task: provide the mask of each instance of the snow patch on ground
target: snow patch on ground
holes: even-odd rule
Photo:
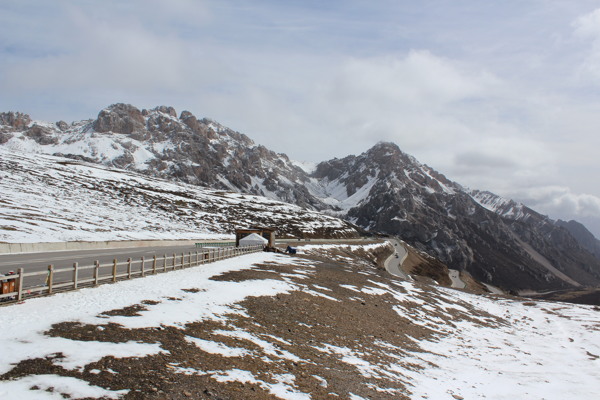
[[[76,378],[50,374],[32,375],[15,380],[9,381],[0,381],[0,398],[7,399],[12,399],[17,398],[21,400],[64,400],[65,398],[74,399],[91,398],[118,399],[129,392],[129,390],[110,391],[103,388],[91,385],[87,382]]]
[[[370,382],[368,386],[385,396],[438,399],[443,400],[490,398],[499,399],[595,399],[600,382],[600,313],[592,307],[559,303],[518,301],[471,294],[450,289],[422,286],[416,283],[391,279],[384,283],[371,280],[363,287],[341,283],[347,289],[360,296],[381,296],[391,301],[398,316],[408,324],[421,325],[433,331],[433,335],[423,339],[407,336],[420,350],[415,351],[375,339],[359,343],[355,346],[339,346],[332,341],[315,344],[311,347],[356,369],[366,379],[401,381],[407,392]],[[0,330],[0,373],[8,372],[21,360],[46,357],[67,370],[75,372],[104,356],[137,357],[165,352],[158,344],[133,342],[125,343],[84,342],[45,335],[54,323],[73,321],[99,325],[117,323],[127,328],[142,328],[168,326],[181,327],[191,322],[206,321],[226,322],[233,315],[248,316],[239,303],[249,296],[266,296],[324,288],[294,283],[291,278],[235,281],[209,279],[226,272],[252,268],[256,265],[280,264],[312,274],[316,269],[311,261],[272,253],[257,253],[185,270],[56,295],[2,308],[0,326],[12,328]],[[188,337],[188,341],[208,352],[226,357],[263,356],[274,363],[289,361],[300,364],[306,362],[291,351],[279,348],[278,343],[290,343],[274,335],[256,334],[237,328],[214,330],[210,340]],[[0,395],[7,393],[18,398],[57,399],[64,395],[74,398],[95,397],[118,398],[126,394],[95,387],[81,380],[47,375],[32,375],[15,380],[0,381]],[[170,368],[181,374],[210,376],[219,382],[242,382],[255,384],[280,399],[310,399],[312,395],[300,391],[295,383],[300,377],[292,373],[270,373],[267,378],[239,368],[202,371],[173,364]],[[153,300],[136,316],[100,315],[106,311],[139,304],[144,300]],[[334,245],[312,246],[310,252],[321,248],[325,255]],[[325,388],[333,383],[315,377],[317,384]],[[235,339],[240,347],[233,347],[220,342]],[[252,344],[251,350],[241,348],[245,342]],[[350,398],[362,398],[350,392]],[[369,246],[355,246],[358,251]],[[324,295],[313,290],[309,294]],[[44,391],[51,386],[55,392]]]

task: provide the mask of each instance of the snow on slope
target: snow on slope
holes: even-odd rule
[[[254,225],[276,226],[282,234],[305,236],[324,234],[335,236],[351,236],[357,234],[348,224],[338,219],[292,205],[256,196],[212,190],[180,183],[176,183],[92,164],[40,154],[26,154],[0,149],[0,242],[52,242],[56,241],[203,238],[230,237],[235,227],[248,227]]]
[[[379,399],[424,398],[440,400],[473,399],[595,399],[600,382],[600,343],[596,335],[600,325],[598,310],[588,306],[498,299],[392,279],[385,282],[368,262],[359,272],[365,276],[363,286],[344,284],[344,289],[334,293],[331,282],[316,280],[320,285],[306,283],[319,275],[319,262],[305,258],[259,253],[195,268],[32,300],[2,309],[0,325],[15,328],[0,330],[0,344],[4,350],[0,362],[0,373],[9,373],[21,360],[43,358],[62,369],[71,379],[40,374],[23,374],[11,380],[0,381],[0,398],[10,394],[21,399],[55,399],[66,393],[72,398],[95,397],[119,398],[127,394],[129,389],[111,390],[92,385],[84,379],[89,373],[119,376],[123,371],[94,370],[97,361],[111,355],[116,359],[132,358],[139,363],[149,356],[161,354],[175,376],[254,385],[279,399],[317,399],[325,397],[313,393],[327,393],[328,397],[337,398],[341,390],[347,390],[347,398],[362,399],[357,393],[376,392]],[[370,335],[373,326],[362,326],[362,337],[351,337],[343,344],[344,332],[337,331],[331,316],[316,314],[313,330],[332,331],[329,341],[312,342],[294,335],[289,339],[287,326],[267,325],[268,333],[258,334],[252,330],[263,321],[240,325],[235,322],[246,318],[249,311],[242,301],[250,296],[276,297],[298,291],[310,295],[323,308],[329,302],[339,307],[350,304],[360,308],[370,303],[391,304],[396,315],[390,326],[397,330],[393,336],[404,336],[415,346],[399,346]],[[47,335],[53,324],[72,320],[99,332],[117,323],[124,329],[183,329],[206,320],[213,333],[203,339],[186,336],[185,341],[201,349],[209,366],[218,359],[226,359],[228,368],[210,367],[206,370],[173,362],[174,355],[161,343],[93,341]],[[286,272],[266,274],[262,269],[261,278],[224,280],[214,278],[222,274],[258,269],[260,265]],[[343,367],[336,373],[324,379],[332,371],[298,355],[307,350],[324,362],[335,358]],[[133,316],[105,313],[144,302],[146,308]],[[335,245],[320,249],[316,246],[300,248],[301,253],[334,255]],[[351,388],[342,388],[330,377],[355,374]],[[409,326],[420,327],[435,333],[429,337],[410,336]],[[342,246],[336,246],[345,254],[340,261],[352,265],[357,263]],[[259,360],[271,369],[258,373],[250,369]],[[309,373],[319,384],[309,389]],[[351,294],[342,301],[336,298],[344,290]],[[390,382],[402,383],[405,388],[389,387]],[[45,391],[51,385],[55,391]]]
[[[526,216],[524,209],[524,205],[497,195],[487,191],[474,190],[470,192],[471,197],[479,204],[490,211],[510,219],[519,220]]]
[[[54,124],[38,121],[31,121],[30,126],[39,126],[45,128],[45,132],[49,139],[42,144],[28,136],[22,131],[11,132],[11,138],[3,146],[9,150],[42,154],[70,154],[93,158],[99,157],[100,162],[106,162],[123,156],[129,150],[133,150],[135,168],[142,170],[147,168],[146,163],[155,156],[151,152],[153,146],[162,149],[173,145],[169,142],[159,143],[149,145],[124,134],[118,133],[104,133],[94,132],[91,126],[91,120],[72,123],[67,131],[60,132]]]
[[[318,180],[313,177],[306,185],[312,195],[314,195],[326,204],[341,209],[341,216],[350,209],[358,205],[369,196],[371,188],[378,182],[378,176],[370,176],[365,184],[358,188],[352,195],[348,195],[347,188],[343,180],[347,175],[341,177],[332,181],[325,179]]]

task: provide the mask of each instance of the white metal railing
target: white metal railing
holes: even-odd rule
[[[20,301],[26,298],[52,294],[58,291],[76,290],[80,287],[87,287],[150,275],[197,266],[263,250],[263,245],[254,245],[256,246],[202,248],[200,251],[169,255],[165,254],[161,257],[154,256],[148,259],[142,257],[136,261],[128,257],[126,261],[119,261],[115,258],[112,262],[103,264],[95,260],[92,265],[80,266],[77,262],[70,267],[56,269],[53,265],[48,265],[47,271],[25,272],[25,268],[19,268],[16,274],[0,276],[1,287],[0,294],[0,301]],[[28,286],[24,283],[34,281]],[[43,284],[38,283],[44,280]]]

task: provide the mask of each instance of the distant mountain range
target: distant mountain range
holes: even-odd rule
[[[487,192],[469,190],[404,153],[394,143],[379,143],[360,155],[325,161],[310,169],[280,153],[276,153],[254,142],[246,136],[208,119],[199,119],[186,110],[178,115],[173,108],[163,106],[150,110],[140,110],[131,105],[115,104],[101,111],[97,118],[68,124],[64,122],[46,123],[32,121],[28,115],[14,112],[0,114],[0,144],[8,150],[49,154],[142,173],[151,177],[251,195],[258,195],[343,219],[365,230],[399,237],[415,247],[437,258],[451,268],[466,270],[482,282],[513,291],[548,290],[600,285],[600,245],[590,232],[576,222],[554,221],[523,205]]]

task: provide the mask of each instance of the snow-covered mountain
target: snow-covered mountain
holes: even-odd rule
[[[308,180],[305,172],[285,155],[276,153],[256,144],[246,136],[208,119],[198,119],[187,110],[178,115],[172,107],[161,106],[151,110],[140,110],[133,106],[124,104],[115,104],[101,111],[95,120],[87,120],[68,124],[62,121],[53,124],[34,121],[24,113],[0,113],[0,144],[9,149],[56,155],[98,163],[108,166],[137,171],[152,176],[175,180],[191,184],[263,196],[295,204],[312,209],[324,209],[325,205],[308,193],[304,185]]]
[[[594,255],[567,230],[548,218],[526,207],[488,192],[470,191],[401,151],[394,143],[380,143],[362,154],[323,162],[311,169],[255,143],[246,136],[207,119],[199,119],[186,110],[178,116],[173,108],[163,106],[150,110],[140,110],[131,105],[115,104],[101,111],[96,119],[72,123],[58,122],[54,124],[33,121],[25,113],[0,113],[0,144],[9,149],[57,155],[135,171],[149,176],[247,194],[259,195],[342,218],[364,229],[398,236],[415,247],[430,254],[452,268],[466,270],[479,280],[509,290],[544,290],[600,285],[600,259]]]
[[[472,190],[470,193],[473,199],[479,203],[480,205],[493,212],[502,216],[503,217],[515,220],[520,220],[527,219],[533,211],[522,204],[509,199],[504,198],[488,191]]]
[[[467,270],[481,281],[512,290],[521,290],[596,285],[600,284],[600,260],[580,245],[568,231],[556,225],[552,220],[524,206],[485,192],[472,192],[404,153],[393,143],[380,143],[361,155],[332,160],[319,164],[313,176],[331,187],[336,187],[340,203],[348,205],[348,201],[358,194],[361,200],[351,202],[350,207],[343,214],[347,219],[364,228],[399,236],[412,245],[436,257],[452,268]],[[339,196],[344,190],[347,197]]]
[[[111,168],[86,162],[48,155],[19,153],[0,148],[0,242],[35,242],[149,239],[185,239],[231,237],[235,228],[255,226],[276,226],[280,236],[299,237],[358,237],[358,232],[345,221],[294,205],[256,196],[212,189],[145,176],[138,173]]]

